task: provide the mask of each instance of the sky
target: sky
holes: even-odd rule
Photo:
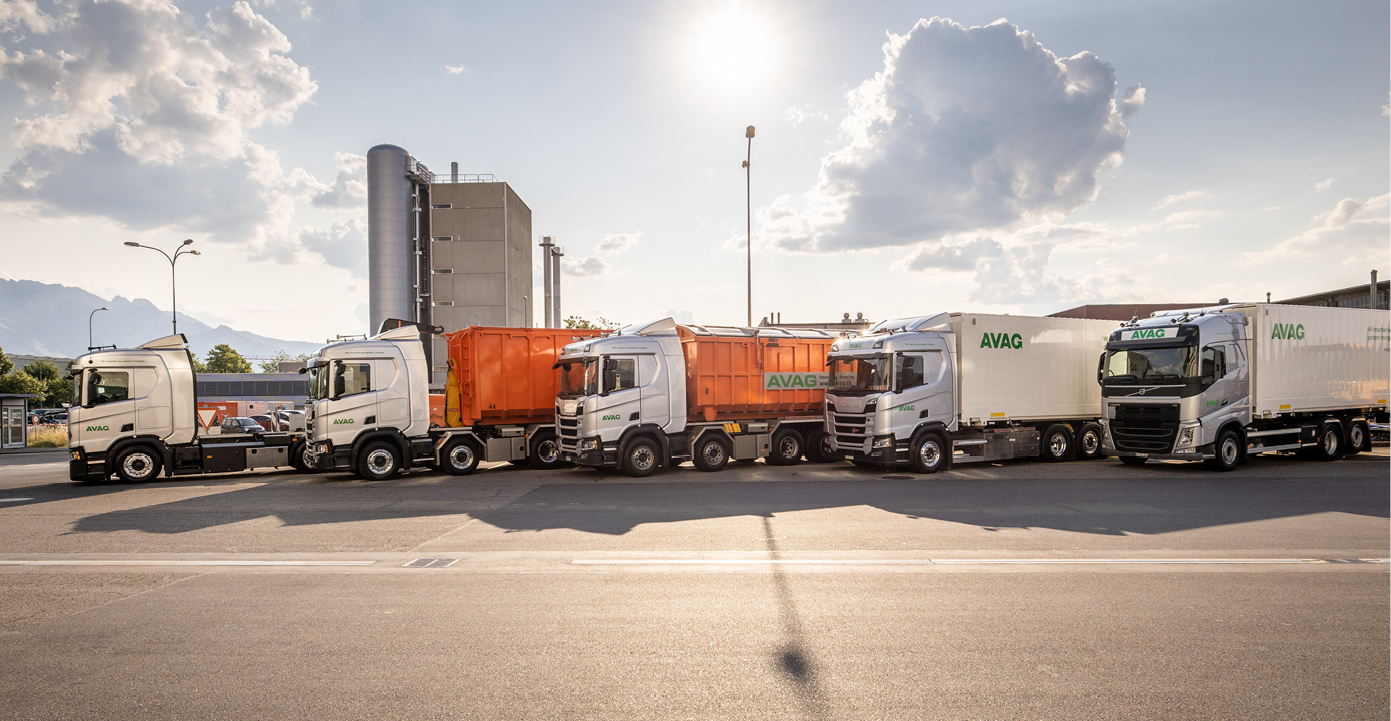
[[[367,330],[365,153],[377,143],[397,144],[434,169],[491,174],[510,183],[533,212],[533,234],[554,236],[566,251],[563,313],[631,322],[667,315],[708,325],[746,322],[746,214],[752,211],[752,320],[777,312],[784,321],[828,321],[849,313],[876,319],[954,311],[1044,314],[1082,304],[1276,299],[1365,283],[1372,268],[1391,275],[1388,200],[1391,183],[1391,13],[1386,2],[847,2],[789,1],[410,3],[304,0],[213,2],[0,0],[0,238],[0,277],[57,283],[169,305],[168,263],[152,252],[122,245],[134,241],[170,250],[187,237],[203,255],[178,260],[180,313],[268,336],[313,341]]]

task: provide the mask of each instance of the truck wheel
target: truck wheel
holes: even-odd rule
[[[933,474],[945,467],[947,460],[946,452],[947,447],[941,437],[934,433],[926,433],[919,436],[912,445],[910,451],[910,458],[913,469],[919,473]]]
[[[729,460],[729,452],[723,440],[718,436],[712,434],[704,437],[697,444],[696,451],[692,457],[693,465],[699,470],[707,472],[716,472],[722,470],[727,464]]]
[[[1144,465],[1148,459],[1147,457],[1128,456],[1120,456],[1119,459],[1124,465],[1137,466]]]
[[[633,477],[646,477],[651,475],[658,466],[659,454],[655,443],[647,438],[641,437],[630,441],[623,453],[621,461],[621,467],[624,473]]]
[[[832,444],[834,438],[823,429],[816,429],[808,436],[806,455],[807,460],[814,463],[828,463],[840,460],[835,449]]]
[[[440,469],[451,475],[466,475],[472,473],[476,468],[479,462],[479,455],[474,444],[465,438],[455,438],[446,445],[442,451]]]
[[[781,466],[793,465],[800,461],[803,453],[803,438],[795,429],[787,428],[780,430],[773,435],[771,452],[767,459],[768,463]]]
[[[1365,422],[1358,421],[1351,424],[1348,429],[1345,455],[1351,456],[1360,452],[1370,450],[1367,443],[1368,439],[1368,434]]]
[[[399,451],[390,443],[386,441],[374,441],[365,445],[360,453],[358,461],[358,473],[365,479],[371,481],[382,481],[390,479],[397,474],[400,469]]]
[[[1040,439],[1040,457],[1049,462],[1059,462],[1071,460],[1073,456],[1074,448],[1072,441],[1072,432],[1065,424],[1054,424],[1047,429]]]
[[[128,483],[136,483],[145,482],[157,478],[161,469],[161,462],[159,454],[149,446],[135,446],[125,450],[118,455],[115,466],[116,473],[121,480]]]
[[[1221,432],[1218,437],[1214,446],[1216,454],[1215,458],[1205,461],[1205,465],[1212,470],[1227,472],[1234,470],[1241,459],[1242,449],[1239,435],[1234,431],[1229,429]]]
[[[1076,443],[1076,453],[1078,458],[1082,460],[1094,460],[1102,457],[1101,447],[1102,429],[1097,423],[1085,423],[1077,434]]]
[[[318,470],[311,466],[310,461],[308,457],[310,448],[310,444],[302,441],[291,446],[289,453],[289,460],[292,467],[297,471],[301,473],[314,473]]]
[[[1342,456],[1344,447],[1341,431],[1337,423],[1327,422],[1320,429],[1318,439],[1318,445],[1315,449],[1315,458],[1324,461],[1333,461]]]
[[[556,434],[550,431],[540,431],[533,436],[531,454],[528,460],[530,467],[543,470],[554,469],[565,465],[561,457],[559,442]]]

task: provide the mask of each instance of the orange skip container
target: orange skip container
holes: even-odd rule
[[[823,412],[827,376],[826,357],[835,338],[829,335],[796,334],[784,332],[775,335],[766,329],[759,329],[761,335],[727,334],[717,329],[695,331],[685,326],[677,326],[685,358],[688,418],[697,422],[756,420],[780,417],[815,416]],[[769,374],[778,374],[778,381],[770,386]]]
[[[449,372],[443,401],[445,426],[454,427],[469,427],[482,424],[486,425],[552,423],[559,382],[559,372],[553,368],[563,347],[578,340],[607,335],[611,330],[500,327],[480,327],[476,326],[446,334]]]

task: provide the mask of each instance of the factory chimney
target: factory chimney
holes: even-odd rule
[[[553,304],[552,293],[553,281],[552,277],[551,252],[554,247],[552,236],[542,236],[540,244],[542,249],[543,279],[544,327],[549,328],[557,328],[553,314]]]

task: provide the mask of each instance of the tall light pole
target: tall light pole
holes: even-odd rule
[[[164,255],[171,264],[171,297],[173,308],[173,334],[177,335],[177,310],[175,265],[178,258],[184,255],[201,255],[201,251],[188,249],[185,247],[195,242],[191,239],[185,239],[172,255],[160,249],[133,242],[125,242],[124,245],[131,247],[144,248],[154,250]]]
[[[747,266],[747,312],[746,327],[752,327],[751,263],[751,150],[752,140],[755,135],[755,127],[751,125],[746,128],[746,137],[748,141],[747,159],[743,162],[743,167],[746,171],[746,212],[747,234],[746,238]]]
[[[109,307],[102,307],[92,311],[89,315],[89,344],[88,351],[94,350],[92,327],[92,322],[95,312],[104,311],[109,311]]]

